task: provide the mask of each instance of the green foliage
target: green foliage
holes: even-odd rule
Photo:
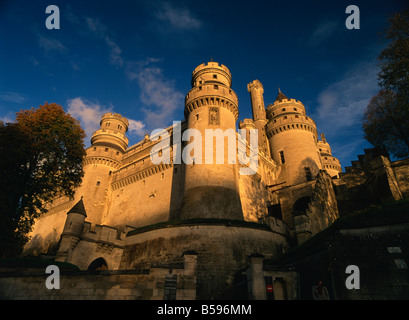
[[[35,218],[46,211],[42,205],[58,195],[74,196],[74,189],[79,186],[83,178],[82,161],[85,155],[84,142],[85,133],[81,128],[78,121],[65,113],[62,107],[54,103],[50,104],[46,103],[36,109],[24,110],[17,113],[16,123],[8,124],[0,123],[0,176],[2,180],[0,184],[0,240],[2,244],[0,248],[0,256],[6,256],[17,254],[27,240],[27,234],[31,229]]]
[[[365,138],[376,147],[385,148],[392,154],[398,158],[409,157],[409,10],[396,14],[388,20],[390,24],[385,33],[385,37],[390,40],[388,47],[383,50],[379,57],[381,70],[378,74],[378,81],[382,89],[371,101],[368,106],[364,116],[364,124]]]

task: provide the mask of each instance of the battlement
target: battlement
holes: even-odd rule
[[[118,120],[124,123],[127,127],[129,126],[129,122],[127,118],[122,116],[121,114],[115,113],[106,113],[101,117],[100,126],[105,121],[112,119]]]
[[[244,119],[240,121],[239,124],[239,128],[241,128],[245,126],[251,126],[255,128],[255,125],[253,120],[251,119]]]
[[[266,108],[273,107],[280,105],[280,106],[284,104],[288,104],[292,103],[293,104],[297,104],[305,108],[303,104],[300,100],[287,98],[288,99],[277,100],[272,104],[268,105],[268,107]]]
[[[364,155],[358,155],[358,160],[352,161],[351,162],[352,166],[345,167],[346,172],[352,172],[366,169],[366,168],[370,167],[370,162],[375,159],[381,156],[386,157],[389,161],[389,155],[386,150],[382,150],[378,148],[371,148],[369,149],[364,149]]]
[[[207,63],[203,63],[196,67],[193,72],[192,75],[193,76],[198,72],[204,69],[211,68],[216,68],[220,69],[224,71],[231,77],[231,74],[229,69],[224,65],[217,62],[209,62]]]
[[[260,81],[256,79],[257,80],[255,80],[251,82],[247,85],[248,92],[250,92],[252,88],[260,88],[264,93],[264,89],[263,86]]]
[[[85,224],[81,236],[81,240],[97,241],[101,243],[109,244],[114,245],[123,245],[123,240],[125,239],[126,235],[129,231],[135,229],[126,225],[123,231],[118,228],[98,224],[94,225],[87,221],[83,223]]]

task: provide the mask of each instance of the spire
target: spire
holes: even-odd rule
[[[280,88],[278,88],[279,92],[275,100],[275,101],[279,101],[277,100],[282,101],[284,99],[289,99],[281,92]]]
[[[72,213],[76,213],[84,215],[86,217],[87,217],[85,209],[83,202],[83,197],[81,197],[81,199],[66,213],[68,214]]]

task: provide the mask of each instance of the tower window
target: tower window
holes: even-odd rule
[[[96,186],[100,186],[100,181],[97,181]]]
[[[287,119],[287,116],[284,116],[284,119]]]
[[[218,90],[218,85],[214,85],[214,89]]]
[[[282,111],[286,111],[285,107],[284,109],[283,107]]]
[[[284,151],[282,150],[278,152],[280,153],[279,154],[281,162],[283,165],[285,162]]]
[[[164,173],[162,173],[161,176],[161,180],[165,179],[164,178]]]
[[[197,114],[196,113],[195,118],[196,121],[199,120],[199,114]]]
[[[199,90],[202,90],[202,86],[199,86]]]
[[[312,174],[310,168],[308,167],[306,167],[304,168],[305,172],[307,181],[309,181],[313,180]]]
[[[299,116],[297,115],[295,115],[295,118],[299,118]]]
[[[294,111],[297,111],[297,108],[294,108]]]
[[[108,150],[108,148],[105,148],[105,152],[109,151]]]
[[[217,75],[215,73],[213,76],[213,79],[217,79]]]

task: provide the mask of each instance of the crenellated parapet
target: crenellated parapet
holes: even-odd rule
[[[238,105],[238,99],[236,94],[233,90],[223,87],[216,85],[208,84],[204,84],[197,87],[192,88],[186,96],[185,101],[185,110],[184,112],[186,120],[191,112],[198,108],[210,106],[216,106],[224,108],[228,110],[234,114],[236,120],[237,122],[239,114]]]
[[[128,119],[116,113],[108,113],[103,115],[100,122],[100,129],[96,130],[93,134],[91,138],[91,142],[92,146],[103,146],[113,148],[122,153],[124,153],[128,146],[129,141],[125,134],[128,129],[129,123]]]

